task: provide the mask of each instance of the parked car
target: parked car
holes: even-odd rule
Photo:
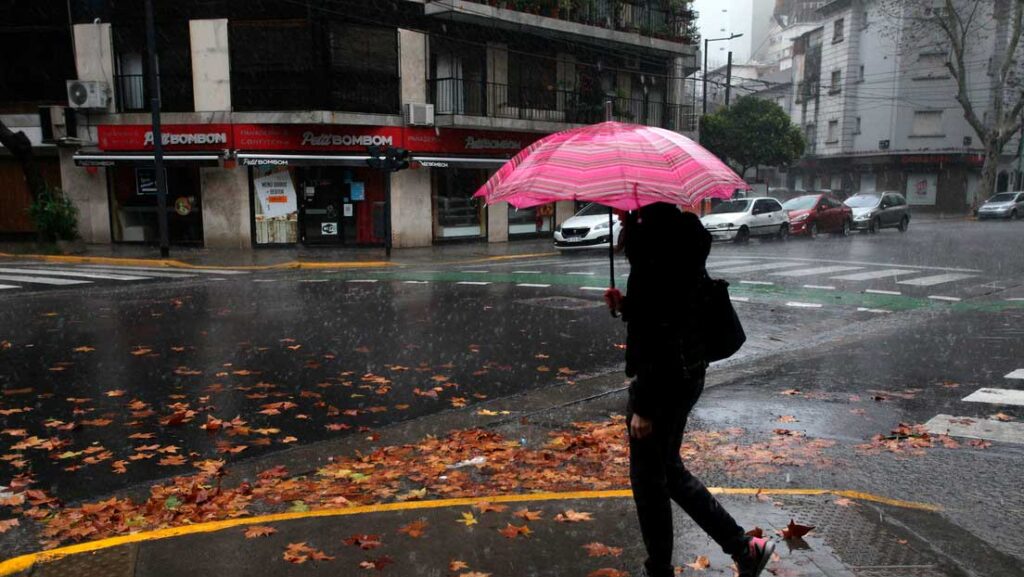
[[[608,248],[609,236],[617,243],[622,224],[616,216],[613,220],[614,224],[613,230],[609,234],[609,208],[595,203],[589,203],[554,230],[554,243],[556,248],[560,250],[570,250],[596,248]]]
[[[817,193],[797,197],[787,201],[783,205],[789,216],[791,235],[805,235],[811,238],[816,238],[819,233],[831,233],[847,236],[852,228],[853,214],[852,209],[846,206],[834,198],[825,194]]]
[[[987,200],[976,210],[976,215],[979,219],[996,218],[1016,219],[1024,216],[1024,192],[1004,192],[994,195]]]
[[[714,240],[733,240],[737,242],[746,242],[752,237],[773,238],[786,238],[789,234],[790,224],[786,212],[779,201],[773,198],[760,197],[762,198],[732,200],[721,203],[708,215],[704,216],[701,220],[707,230],[711,233]]]
[[[859,193],[851,196],[845,200],[844,204],[852,209],[853,215],[853,229],[874,233],[883,228],[894,227],[905,233],[909,227],[910,215],[906,200],[901,194],[894,192],[874,192],[872,193]]]

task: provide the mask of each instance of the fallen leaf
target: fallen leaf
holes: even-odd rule
[[[777,421],[783,423],[794,423],[798,421],[795,416],[791,415],[781,415]]]
[[[527,525],[517,526],[508,523],[507,526],[499,531],[503,536],[509,539],[514,539],[519,535],[527,536],[532,533],[532,532]]]
[[[568,510],[563,513],[556,515],[554,519],[557,522],[576,523],[574,522],[593,521],[590,512],[577,512],[573,510]]]
[[[629,573],[627,572],[612,568],[601,568],[588,573],[587,577],[629,577]]]
[[[533,521],[540,520],[542,516],[542,511],[530,511],[526,508],[523,508],[514,512],[513,515],[518,518],[528,521]]]
[[[838,506],[845,507],[849,507],[857,504],[852,500],[848,498],[838,498],[833,503]]]
[[[180,455],[171,455],[173,456],[166,457],[158,461],[158,464],[162,466],[176,466],[185,465],[186,461],[185,457]]]
[[[413,538],[418,538],[422,537],[428,524],[425,520],[420,519],[400,527],[398,531],[406,534]]]
[[[5,520],[0,520],[0,535],[5,533],[14,527],[19,526],[19,519],[7,519]]]
[[[123,474],[127,472],[126,466],[128,462],[123,460],[119,460],[115,461],[111,464],[112,471],[117,474]]]
[[[85,353],[91,352],[95,351],[95,348],[90,346],[80,346],[73,349],[74,352]]]
[[[148,354],[153,351],[150,351],[152,350],[147,348],[143,348],[139,347],[141,348],[136,348],[135,350],[131,351],[131,354],[135,356],[142,356]]]
[[[508,509],[508,505],[493,504],[487,501],[483,501],[475,504],[473,507],[482,513],[493,512],[501,513]]]
[[[991,418],[1000,421],[1005,422],[1009,422],[1014,420],[1012,416],[1006,414],[1001,412],[991,415]]]
[[[462,518],[457,520],[457,522],[462,523],[468,527],[478,523],[478,521],[472,512],[462,512]]]
[[[799,390],[795,389],[789,389],[779,392],[783,395],[794,396],[802,394]]]
[[[385,555],[373,560],[365,561],[360,562],[359,566],[365,569],[382,570],[389,565],[393,563],[393,561],[390,557]]]
[[[685,565],[697,571],[703,571],[710,567],[710,561],[708,557],[701,555],[696,558],[695,561]]]
[[[806,526],[797,524],[791,519],[790,523],[780,533],[784,539],[797,539],[802,537],[815,528],[812,526]]]
[[[380,535],[362,534],[356,534],[344,540],[344,544],[352,546],[358,546],[363,550],[371,550],[380,546],[381,546]]]
[[[452,560],[449,564],[449,572],[455,572],[464,569],[468,569],[468,564],[463,561],[459,560]]]
[[[610,547],[604,544],[596,542],[594,542],[581,546],[588,551],[588,557],[599,557],[610,556],[617,557],[621,555],[623,549],[618,547]]]
[[[276,528],[269,526],[255,525],[247,528],[244,533],[245,539],[250,539],[269,536],[277,532]]]

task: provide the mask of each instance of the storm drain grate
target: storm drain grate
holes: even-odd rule
[[[105,549],[92,552],[73,555],[37,565],[31,573],[32,577],[131,577],[134,573],[134,568],[137,548],[135,544]]]

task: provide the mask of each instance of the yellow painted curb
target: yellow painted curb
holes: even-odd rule
[[[495,262],[533,258],[539,258],[559,255],[561,253],[555,252],[545,252],[543,253],[531,253],[511,255],[495,256],[473,259],[447,262],[441,264],[475,264],[489,262]]]
[[[0,257],[40,260],[46,262],[84,264],[102,264],[122,266],[146,266],[185,269],[206,270],[271,270],[379,268],[394,266],[396,264],[388,261],[353,261],[331,262],[314,262],[292,261],[270,265],[244,265],[234,266],[196,265],[173,259],[153,259],[58,255],[20,254],[0,253]]]
[[[147,531],[77,544],[20,556],[0,562],[0,577],[5,577],[31,568],[37,563],[49,562],[73,555],[92,552],[133,543],[159,540],[189,535],[214,532],[241,526],[257,525],[303,519],[345,516],[373,513],[469,506],[484,501],[491,503],[505,503],[594,499],[632,498],[632,490],[587,491],[556,493],[550,492],[527,494],[503,495],[423,501],[413,501],[273,514],[239,518]],[[859,500],[881,503],[898,507],[926,511],[940,511],[941,507],[930,504],[894,499],[857,491],[821,489],[784,489],[732,488],[710,487],[711,493],[729,495],[833,495]]]

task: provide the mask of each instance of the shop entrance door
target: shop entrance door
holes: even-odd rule
[[[307,244],[340,244],[344,242],[342,192],[337,185],[306,185],[303,191],[300,215],[302,222],[302,241]]]

